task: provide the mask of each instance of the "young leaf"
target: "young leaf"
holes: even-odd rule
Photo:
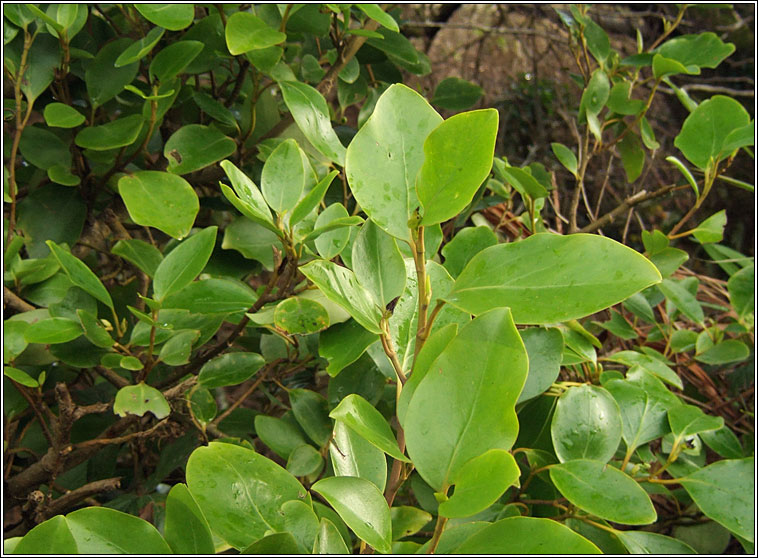
[[[225,195],[244,215],[261,225],[265,226],[274,232],[279,233],[278,229],[274,225],[271,213],[261,192],[252,180],[232,163],[227,160],[220,162],[220,165],[231,182],[237,197],[237,201],[242,202],[242,206],[238,206],[233,197],[230,196],[231,192],[225,185],[221,185]]]
[[[381,95],[371,116],[361,128],[350,143],[345,160],[345,170],[351,190],[361,207],[378,226],[396,238],[408,240],[410,236],[407,222],[418,203],[415,185],[416,176],[424,161],[423,145],[426,137],[443,121],[436,111],[417,93],[402,84],[393,84]]]
[[[182,483],[178,483],[171,488],[166,499],[166,510],[164,530],[164,535],[173,552],[177,554],[215,554],[215,549],[210,529],[201,509],[189,491],[186,485]]]
[[[643,444],[665,435],[669,430],[667,420],[667,414],[668,404],[654,396],[654,392],[648,393],[641,387],[627,380],[616,379],[603,384],[617,402],[621,413],[622,429],[622,435],[627,447],[627,451],[631,451]]]
[[[515,404],[527,374],[527,355],[508,309],[497,309],[484,314],[462,327],[456,337],[447,345],[416,389],[406,411],[404,425],[408,452],[415,466],[425,481],[437,491],[449,486],[466,462],[489,449],[509,449],[515,440],[518,427]]]
[[[73,128],[78,126],[85,122],[86,118],[81,113],[71,106],[57,102],[46,104],[43,114],[45,121],[49,127]]]
[[[152,50],[164,34],[165,29],[158,27],[154,27],[143,37],[135,41],[121,53],[115,61],[114,66],[118,68],[140,60]]]
[[[700,408],[693,405],[683,404],[670,409],[668,412],[669,423],[672,431],[677,438],[684,438],[705,431],[720,429],[724,424],[723,418],[706,415]]]
[[[84,335],[94,344],[99,347],[107,348],[113,346],[114,340],[107,331],[99,322],[96,316],[82,309],[78,309],[76,312],[80,322],[84,331]]]
[[[322,479],[313,485],[311,489],[324,497],[356,535],[378,551],[384,553],[391,553],[391,518],[390,511],[382,494],[376,486],[365,479],[353,477],[331,477]]]
[[[722,242],[723,236],[723,232],[727,222],[726,211],[721,210],[708,218],[697,226],[692,232],[695,237],[701,244]]]
[[[171,411],[170,407],[164,396],[161,392],[154,388],[145,384],[143,381],[136,385],[123,387],[117,392],[113,406],[113,412],[124,418],[128,414],[143,416],[146,412],[150,412],[159,420],[168,416]]]
[[[204,513],[213,532],[223,540],[237,549],[242,549],[264,536],[267,530],[284,531],[285,519],[279,510],[284,502],[306,498],[307,493],[296,479],[277,464],[252,450],[226,443],[212,442],[208,445],[194,450],[187,463],[186,474],[188,488]]]
[[[301,151],[294,139],[287,139],[278,145],[268,157],[264,165],[261,177],[262,193],[269,206],[280,214],[293,208],[300,198],[304,187],[306,175],[302,162]]]
[[[375,4],[357,4],[355,5],[370,18],[376,21],[385,27],[395,32],[399,32],[399,28],[397,23],[392,16],[382,10],[382,8]]]
[[[225,33],[226,44],[231,54],[235,56],[253,50],[262,49],[279,44],[286,40],[286,35],[270,27],[260,18],[249,12],[235,12],[227,19]]]
[[[343,422],[353,430],[362,436],[368,441],[395,459],[400,461],[409,462],[400,450],[396,440],[388,423],[377,409],[359,395],[351,394],[344,398],[336,408],[328,415],[335,420]]]
[[[492,108],[455,115],[442,123],[431,132],[423,143],[424,161],[416,178],[416,191],[423,210],[422,225],[431,225],[445,221],[460,213],[471,201],[478,188],[490,172],[498,126],[498,112]]]
[[[377,302],[383,306],[402,294],[405,284],[406,273],[403,258],[397,246],[395,239],[376,226],[371,220],[367,220],[361,228],[353,244],[352,253],[353,269],[359,282],[376,295]]]
[[[4,366],[4,375],[19,384],[32,388],[36,388],[40,387],[39,381],[33,378],[27,373],[22,370],[8,366]]]
[[[177,239],[182,239],[189,233],[199,209],[199,203],[197,195],[187,181],[180,177],[162,171],[140,171],[124,176],[118,182],[119,192],[131,217],[137,224],[154,227]]]
[[[333,169],[329,174],[315,185],[297,204],[293,209],[290,215],[289,223],[291,228],[306,217],[318,206],[335,177],[340,173]]]
[[[192,282],[203,270],[214,248],[217,230],[216,225],[206,228],[184,241],[166,256],[156,270],[153,284],[154,298],[160,302],[167,296],[179,291]]]
[[[107,290],[94,273],[85,263],[60,247],[54,242],[50,240],[46,242],[59,264],[73,284],[79,287],[99,300],[109,307],[113,309],[113,302]]]
[[[669,367],[665,362],[646,354],[628,350],[617,352],[607,357],[608,360],[621,363],[631,367],[636,365],[641,367],[655,376],[679,389],[683,389],[683,385],[681,380],[674,370]]]
[[[380,491],[384,491],[387,478],[387,463],[385,453],[353,430],[342,421],[335,421],[333,438],[329,446],[332,465],[336,476],[359,477],[372,482]]]
[[[550,467],[550,477],[558,490],[573,504],[587,512],[607,520],[628,525],[647,525],[656,521],[657,514],[648,495],[637,482],[616,468],[601,461],[578,459]]]
[[[613,240],[595,235],[578,234],[565,236],[541,233],[522,241],[493,246],[480,252],[470,260],[444,299],[464,311],[477,314],[499,307],[510,307],[515,321],[521,324],[540,324],[564,321],[585,316],[617,303],[660,280],[660,275],[655,266],[635,251]]]
[[[348,226],[339,226],[333,229],[329,230],[329,226],[342,222],[350,218],[345,206],[340,203],[335,203],[330,205],[318,215],[315,223],[314,230],[308,236],[313,237],[316,231],[322,231],[315,238],[315,244],[319,255],[326,260],[332,259],[341,253],[346,246],[349,240],[351,232]]]
[[[563,166],[575,176],[577,175],[578,163],[576,157],[572,150],[560,143],[555,142],[551,144],[551,148],[556,157]]]

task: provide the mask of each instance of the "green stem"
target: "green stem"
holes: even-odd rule
[[[428,334],[427,329],[427,313],[430,301],[431,293],[427,291],[427,281],[424,240],[424,227],[420,225],[416,231],[416,235],[412,243],[413,255],[417,278],[418,300],[418,312],[416,338],[413,361],[411,371],[415,365],[416,359],[421,349]]]
[[[434,554],[436,549],[438,545],[445,526],[448,520],[449,519],[438,514],[436,523],[434,531],[429,547],[426,552],[428,554]],[[447,493],[447,487],[442,491]]]

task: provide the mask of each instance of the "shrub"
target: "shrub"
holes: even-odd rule
[[[720,94],[698,103],[676,86],[676,76],[715,67],[735,50],[712,32],[674,36],[685,5],[654,42],[623,58],[584,7],[561,11],[578,64],[577,146],[552,143],[552,151],[574,184],[556,189],[554,175],[540,162],[520,167],[495,154],[499,111],[472,108],[482,91],[460,78],[442,81],[431,101],[402,83],[402,72],[429,73],[428,59],[399,32],[398,17],[374,5],[58,5],[4,5],[6,92],[5,284],[4,379],[6,503],[19,513],[5,551],[20,553],[264,553],[432,552],[445,553],[637,553],[722,552],[731,535],[753,552],[753,450],[739,364],[753,357],[753,260],[721,244],[726,217],[722,210],[684,231],[714,188],[753,187],[725,174],[735,156],[753,145],[753,121],[738,101]],[[636,182],[662,149],[646,116],[661,85],[673,89],[689,112],[665,158],[682,179],[628,195],[616,208],[583,224],[579,209],[588,169],[601,153],[620,160],[629,183]],[[691,209],[669,230],[643,230],[644,253],[595,232],[638,204],[684,192],[693,193]],[[728,282],[684,271],[687,252],[671,244],[693,238],[724,269]],[[551,203],[566,212],[566,234],[555,234],[544,217]],[[726,380],[734,391],[720,407],[713,404]],[[444,119],[432,105],[459,112]]]

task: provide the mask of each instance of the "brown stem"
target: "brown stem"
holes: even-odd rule
[[[584,140],[580,152],[580,165],[577,174],[577,178],[576,187],[572,195],[569,213],[569,233],[573,233],[577,232],[577,218],[579,202],[584,190],[584,178],[589,161],[591,157],[589,150],[589,134],[590,136],[589,125],[585,129]]]
[[[26,312],[31,311],[36,309],[36,308],[19,297],[14,293],[6,286],[4,286],[4,304],[17,311],[22,312]]]
[[[58,514],[62,514],[69,510],[83,500],[101,493],[111,491],[120,487],[120,483],[121,477],[115,477],[91,482],[64,494],[51,502],[43,503],[35,512],[35,521],[39,523]]]
[[[428,554],[434,554],[436,549],[438,545],[445,526],[448,520],[449,519],[438,514],[437,520],[432,538],[430,542],[430,545],[426,552]]]

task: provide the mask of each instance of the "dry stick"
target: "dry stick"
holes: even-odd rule
[[[83,500],[101,493],[113,490],[119,488],[121,477],[112,478],[99,480],[88,483],[72,491],[69,491],[51,502],[42,505],[35,511],[35,520],[39,523],[53,516],[64,513]]]
[[[577,178],[576,187],[572,196],[569,212],[569,233],[577,232],[577,217],[579,202],[584,190],[584,178],[587,166],[591,157],[589,153],[589,127],[585,128],[584,140],[580,146],[580,167],[577,174]]]
[[[14,293],[6,286],[4,286],[4,301],[5,305],[12,307],[11,308],[20,312],[25,312],[35,310],[36,308],[19,297]]]

